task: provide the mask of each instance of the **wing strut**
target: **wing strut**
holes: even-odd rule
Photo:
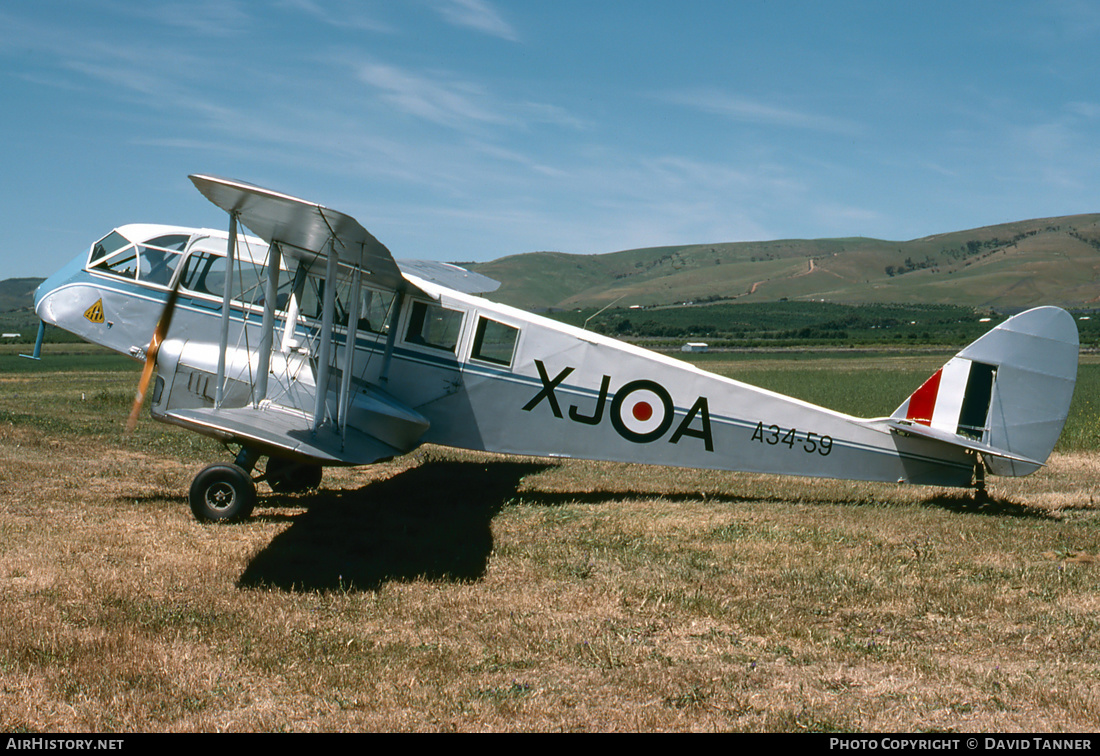
[[[345,348],[338,409],[338,421],[341,438],[345,438],[350,398],[351,379],[354,371],[355,351],[358,328],[360,301],[360,294],[362,271],[357,265],[353,270],[350,297],[347,316]]]
[[[335,244],[335,239],[330,237],[324,290],[320,349],[318,357],[318,370],[316,386],[316,396],[313,417],[313,433],[317,431],[324,420],[330,371],[330,366],[333,338],[335,299],[339,257]]]
[[[405,291],[403,286],[396,290],[395,297],[391,305],[392,311],[389,326],[382,367],[379,378],[379,382],[384,384],[388,383],[388,374],[392,356],[397,331],[397,327],[402,307]]]
[[[273,347],[274,322],[280,271],[281,249],[278,243],[272,243],[268,249],[267,277],[258,361],[253,400],[254,406],[258,406],[260,402],[266,398],[271,354]]]
[[[291,285],[292,291],[289,301],[280,343],[280,353],[289,354],[296,346],[296,332],[300,309],[299,303],[304,287],[306,271],[306,263],[299,266]]]
[[[215,409],[220,408],[223,402],[224,394],[225,367],[230,319],[230,305],[232,289],[232,275],[237,243],[237,213],[231,210],[228,244],[227,249],[225,275],[223,287],[222,314],[216,382],[215,401]]]

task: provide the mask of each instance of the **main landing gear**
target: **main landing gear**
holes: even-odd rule
[[[256,493],[255,483],[247,472],[236,464],[218,463],[206,467],[195,478],[190,488],[189,499],[192,512],[199,521],[210,522],[236,521],[246,519],[250,516],[255,505]]]
[[[988,501],[988,495],[986,487],[985,468],[984,462],[979,454],[975,454],[973,485],[975,502],[982,503]]]
[[[227,522],[244,520],[250,516],[256,503],[256,483],[265,480],[276,493],[289,493],[307,491],[319,487],[322,477],[322,466],[313,463],[299,462],[278,457],[270,457],[263,474],[255,477],[251,474],[260,456],[256,451],[242,447],[234,463],[219,463],[208,466],[196,476],[190,488],[189,501],[194,516],[201,522]]]

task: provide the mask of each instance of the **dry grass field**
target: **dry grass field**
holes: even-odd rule
[[[216,444],[145,420],[131,438],[121,433],[135,374],[108,364],[66,369],[21,366],[0,354],[0,680],[0,731],[218,731],[501,730],[638,731],[1094,731],[1100,728],[1100,507],[1100,452],[1057,452],[1045,470],[1021,480],[991,479],[992,501],[978,504],[967,492],[595,463],[506,458],[426,447],[389,464],[327,471],[323,492],[279,497],[263,487],[255,517],[245,524],[207,527],[191,519],[185,493],[197,469],[226,455]]]

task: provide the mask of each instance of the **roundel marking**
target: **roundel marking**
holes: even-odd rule
[[[656,440],[665,434],[671,426],[674,419],[674,407],[670,396],[666,389],[656,382],[642,379],[626,383],[616,392],[611,405],[611,422],[616,431],[627,440],[637,443],[648,443]]]

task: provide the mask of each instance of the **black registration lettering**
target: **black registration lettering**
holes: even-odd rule
[[[797,446],[805,453],[827,456],[831,453],[833,446],[833,439],[827,435],[821,435],[813,431],[803,432],[795,428],[785,429],[776,424],[765,425],[761,420],[754,429],[751,440],[771,446],[783,445],[792,450]]]
[[[545,398],[549,402],[553,415],[559,419],[563,416],[554,390],[575,368],[567,366],[554,378],[550,379],[546,370],[545,366],[541,360],[535,360],[536,367],[543,387],[522,409],[526,411],[531,411]]]

